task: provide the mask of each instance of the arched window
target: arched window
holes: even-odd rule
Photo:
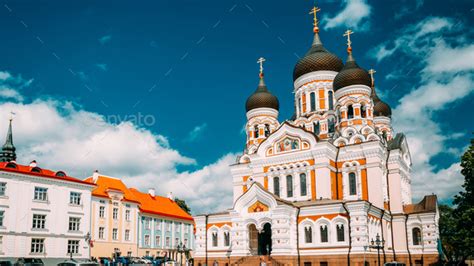
[[[337,240],[338,242],[342,242],[345,241],[344,229],[344,225],[342,224],[338,224],[336,225],[337,233]]]
[[[356,174],[352,172],[350,173],[349,174],[349,194],[352,195],[356,195],[357,193],[357,189]]]
[[[265,137],[268,137],[270,134],[270,125],[266,124],[265,125]]]
[[[302,105],[302,100],[300,97],[298,100],[299,113],[301,114],[303,112]]]
[[[314,92],[310,94],[310,103],[311,111],[315,111],[316,109],[316,95]]]
[[[305,233],[305,243],[312,243],[312,227],[305,227],[304,231]]]
[[[366,118],[367,116],[367,108],[365,104],[362,104],[361,107],[361,116],[362,118]]]
[[[259,130],[257,125],[255,125],[254,128],[254,138],[258,138],[259,136]]]
[[[217,247],[218,245],[218,237],[217,232],[213,232],[212,235],[212,245],[213,247]]]
[[[227,230],[225,233],[224,231],[224,246],[230,246],[230,234]]]
[[[335,125],[334,118],[330,118],[328,121],[328,132],[330,133],[334,133],[335,131]]]
[[[301,196],[306,196],[307,194],[307,186],[306,175],[305,173],[301,173],[300,176],[300,188]]]
[[[321,239],[320,239],[322,243],[327,243],[328,241],[328,227],[325,225],[321,225],[320,228],[320,235]]]
[[[320,126],[319,122],[316,122],[314,125],[314,130],[313,130],[315,135],[319,135],[320,133]]]
[[[274,193],[276,196],[280,196],[280,182],[279,177],[274,177],[273,182],[273,189]]]
[[[354,110],[352,105],[349,105],[347,108],[347,115],[348,119],[350,119],[354,118]]]
[[[287,197],[293,197],[293,177],[290,175],[289,174],[286,178],[287,192]]]
[[[333,97],[333,91],[328,91],[328,108],[329,110],[333,110],[334,106],[333,107],[334,102]]]
[[[420,245],[421,243],[421,232],[420,228],[416,227],[412,229],[413,245]]]

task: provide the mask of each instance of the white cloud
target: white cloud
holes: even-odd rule
[[[439,169],[432,165],[432,159],[441,154],[447,154],[457,158],[462,151],[458,148],[448,146],[448,141],[456,139],[465,133],[450,131],[449,121],[437,121],[436,116],[437,112],[448,109],[455,103],[471,95],[474,91],[474,77],[473,73],[474,45],[461,41],[464,39],[461,32],[456,39],[451,39],[445,36],[448,30],[460,30],[463,25],[458,29],[451,18],[429,17],[416,24],[408,26],[400,31],[399,36],[393,42],[383,43],[375,48],[374,57],[380,62],[397,54],[415,62],[406,67],[411,69],[400,69],[390,78],[395,79],[404,79],[403,71],[410,71],[414,67],[420,70],[419,82],[413,85],[411,92],[401,98],[398,106],[393,110],[394,130],[406,133],[413,159],[413,195],[419,199],[422,195],[434,193],[445,199],[460,191],[463,178],[459,172],[459,167],[458,163]],[[456,114],[462,117],[470,114]]]
[[[207,127],[207,123],[204,123],[195,127],[189,132],[187,137],[184,140],[184,141],[189,142],[193,142],[197,140],[198,138],[202,136]]]
[[[362,31],[368,30],[370,25],[368,19],[371,13],[371,6],[364,0],[345,0],[344,2],[345,6],[343,10],[331,18],[326,16],[323,21],[325,24],[324,29],[329,29],[344,26],[344,27]]]
[[[0,98],[1,98],[18,101],[23,101],[24,99],[23,97],[17,90],[6,87],[0,86]]]
[[[109,118],[83,109],[72,102],[48,98],[46,99],[37,99],[31,102],[10,102],[0,101],[0,139],[4,138],[7,127],[7,120],[12,110],[16,115],[13,124],[14,137],[19,163],[27,164],[32,160],[37,160],[40,166],[54,170],[62,170],[72,176],[83,179],[89,176],[97,169],[103,174],[123,178],[127,185],[144,190],[153,187],[161,194],[166,195],[167,191],[187,201],[195,212],[212,211],[230,205],[232,201],[232,181],[229,166],[235,159],[235,155],[229,154],[224,156],[216,162],[199,168],[195,159],[184,156],[170,145],[166,137],[126,121],[122,122],[117,125],[108,122]],[[175,169],[181,165],[195,166],[197,171],[180,172]]]
[[[10,73],[6,71],[0,71],[0,99],[7,100],[19,101],[23,101],[24,97],[21,95],[20,90],[30,86],[34,79],[27,80],[23,79],[21,75],[14,76]]]

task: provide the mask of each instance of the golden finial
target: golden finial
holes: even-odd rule
[[[343,35],[343,36],[347,37],[347,44],[348,48],[347,49],[348,53],[351,53],[352,51],[351,42],[352,44],[350,37],[350,35],[354,33],[353,31],[348,29]]]
[[[377,72],[373,69],[371,69],[367,72],[369,73],[371,77],[371,82],[373,88],[374,86],[374,74]]]
[[[260,78],[263,78],[263,74],[264,76],[263,72],[264,68],[263,70],[263,64],[266,60],[265,58],[261,57],[257,60],[257,62],[260,66],[260,72],[259,74]]]
[[[314,27],[313,30],[315,33],[319,32],[318,22],[317,15],[317,11],[318,13],[321,9],[318,7],[314,6],[311,10],[312,11],[308,14],[313,14],[314,18],[314,24],[313,22]]]

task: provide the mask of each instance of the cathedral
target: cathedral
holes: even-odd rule
[[[259,59],[260,71],[258,87],[246,101],[246,128],[247,138],[244,151],[231,166],[233,190],[233,205],[226,211],[196,216],[195,265],[258,265],[263,260],[269,265],[382,265],[386,262],[396,261],[411,265],[429,265],[437,261],[439,240],[437,199],[435,195],[427,195],[418,203],[412,203],[411,186],[411,156],[405,134],[393,131],[391,107],[377,96],[373,70],[367,71],[357,63],[351,47],[351,30],[346,31],[347,43],[347,58],[345,63],[325,47],[320,37],[317,15],[319,9],[315,7],[311,13],[314,17],[314,37],[308,52],[296,64],[293,71],[295,112],[292,118],[284,121],[279,119],[279,101],[265,85],[263,69],[264,58]]]

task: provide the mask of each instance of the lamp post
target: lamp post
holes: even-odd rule
[[[372,238],[371,243],[372,244],[368,247],[372,248],[377,249],[378,257],[378,266],[380,266],[380,250],[384,248],[385,240],[381,240],[379,234],[377,233],[375,242]]]
[[[180,256],[180,266],[182,266],[182,254],[186,252],[186,244],[185,246],[182,242],[178,244],[177,247],[177,251]]]

